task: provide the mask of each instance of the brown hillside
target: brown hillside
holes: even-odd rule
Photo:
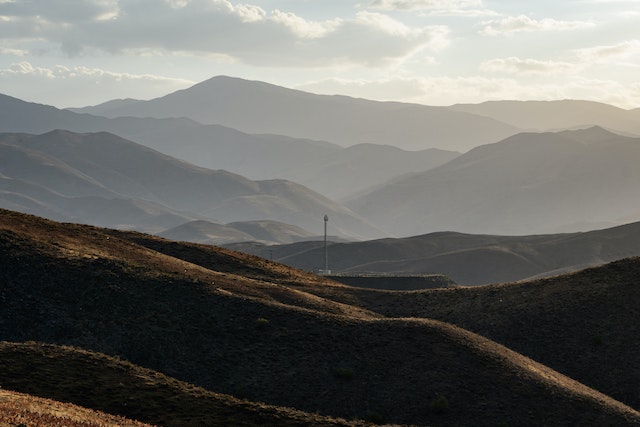
[[[276,405],[338,417],[435,426],[464,425],[493,426],[503,424],[526,426],[551,425],[639,425],[640,413],[485,338],[446,323],[427,319],[385,319],[373,312],[309,294],[310,290],[328,289],[337,297],[350,289],[314,278],[306,283],[305,274],[269,263],[253,264],[252,258],[222,250],[216,259],[217,249],[164,243],[159,239],[83,226],[56,223],[5,211],[0,216],[0,339],[11,341],[33,340],[73,346],[117,356],[209,390]],[[151,247],[157,243],[164,254]]]
[[[638,409],[640,405],[640,285],[640,258],[630,258],[575,273],[527,282],[477,287],[406,292],[392,292],[351,289],[349,297],[328,290],[319,294],[347,301],[392,317],[412,316],[439,319],[478,333],[545,364]]]
[[[0,427],[17,427],[21,426],[38,427],[48,427],[52,426],[63,427],[143,427],[149,425],[117,416],[111,415],[80,407],[75,405],[37,397],[8,390],[0,389]]]

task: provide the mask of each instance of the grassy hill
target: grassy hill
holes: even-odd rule
[[[640,413],[619,402],[487,338],[448,323],[425,318],[393,318],[373,310],[373,303],[361,308],[351,304],[365,301],[348,287],[262,259],[208,246],[178,243],[146,235],[71,224],[61,224],[7,211],[0,211],[0,340],[18,342],[35,341],[66,345],[107,354],[212,391],[267,404],[288,407],[325,416],[432,426],[473,425],[632,425],[640,423]],[[382,294],[381,307],[393,308],[395,294]],[[520,334],[535,333],[532,321],[528,330],[521,326]],[[135,406],[152,405],[147,398]],[[88,393],[81,389],[74,399]],[[439,308],[445,312],[450,308],[443,304]]]

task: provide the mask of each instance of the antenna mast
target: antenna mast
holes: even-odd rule
[[[328,266],[328,258],[327,237],[327,233],[328,215],[325,214],[324,219],[324,269],[323,273],[325,274],[329,274],[330,272]]]

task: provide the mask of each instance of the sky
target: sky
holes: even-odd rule
[[[640,0],[278,0],[249,0],[242,2],[227,0],[0,0],[0,92],[20,99],[62,107],[81,107],[120,98],[151,99],[179,90],[218,75],[234,76],[322,94],[339,94],[385,101],[390,100],[435,105],[447,105],[506,99],[530,100],[583,99],[608,103],[623,108],[640,108]]]

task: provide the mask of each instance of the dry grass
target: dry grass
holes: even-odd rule
[[[101,412],[80,407],[75,405],[37,397],[22,393],[0,389],[0,427],[9,427],[25,426],[34,427],[50,427],[54,426],[67,427],[142,427],[149,425],[140,422],[127,419],[123,417],[106,414]]]

